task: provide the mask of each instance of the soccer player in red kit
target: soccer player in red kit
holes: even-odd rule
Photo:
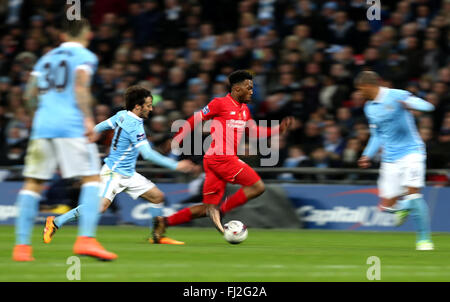
[[[246,104],[250,102],[253,92],[253,85],[252,76],[248,71],[238,70],[228,76],[231,92],[224,97],[214,99],[200,111],[195,113],[175,135],[174,140],[179,144],[187,134],[194,129],[197,123],[212,119],[211,131],[212,141],[210,147],[204,155],[203,164],[205,175],[205,181],[203,187],[203,204],[193,206],[183,209],[168,217],[155,217],[152,240],[157,244],[164,234],[166,227],[188,222],[196,218],[209,216],[218,230],[222,235],[224,231],[221,221],[221,217],[231,210],[262,194],[265,190],[265,186],[259,175],[248,165],[237,157],[237,147],[247,127],[251,136],[267,137],[274,133],[284,133],[292,123],[292,117],[284,118],[280,125],[272,128],[261,127],[257,126],[255,121],[251,119],[251,114]],[[239,184],[243,186],[236,193],[229,197],[220,205],[227,183]]]

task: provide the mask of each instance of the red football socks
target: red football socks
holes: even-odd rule
[[[167,221],[168,226],[172,226],[181,224],[186,223],[192,220],[192,214],[190,208],[188,207],[189,208],[185,208],[166,218],[166,223]]]
[[[242,205],[247,202],[247,198],[242,188],[230,197],[221,205],[220,210],[223,214],[224,214],[237,207]]]

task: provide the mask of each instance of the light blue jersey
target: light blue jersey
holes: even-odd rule
[[[380,87],[379,92],[375,100],[366,102],[364,110],[369,122],[371,136],[368,144],[362,155],[372,158],[381,146],[382,150],[382,162],[393,162],[409,154],[416,153],[425,155],[425,146],[417,131],[413,115],[408,110],[408,108],[423,111],[431,111],[435,109],[433,105],[419,98],[415,97],[407,91]]]
[[[143,119],[139,117],[130,111],[122,110],[112,117],[96,126],[94,130],[98,132],[110,129],[115,129],[115,132],[110,149],[110,153],[105,160],[106,165],[113,171],[126,176],[132,176],[135,172],[136,161],[139,154],[141,154],[145,160],[151,161],[157,164],[170,169],[175,170],[177,166],[177,162],[151,149],[144,130]]]
[[[43,138],[74,138],[83,137],[85,132],[83,115],[77,104],[74,87],[75,81],[75,71],[80,68],[84,69],[93,74],[97,68],[98,62],[96,55],[78,43],[74,42],[67,42],[60,45],[60,46],[50,51],[39,60],[34,67],[32,75],[37,77],[37,85],[39,92],[39,103],[33,122],[32,139]]]

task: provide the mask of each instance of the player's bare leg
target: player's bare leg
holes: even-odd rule
[[[381,211],[390,212],[395,212],[394,207],[399,197],[396,197],[392,198],[381,198],[378,206]]]
[[[214,224],[217,230],[222,234],[224,233],[224,231],[221,220],[221,215],[220,210],[218,206],[213,204],[206,204],[206,215],[210,217]]]
[[[140,197],[150,202],[150,203],[159,204],[163,203],[165,198],[164,193],[155,186],[154,187],[143,194]]]
[[[250,186],[245,186],[242,188],[248,200],[255,198],[259,196],[265,192],[265,186],[262,180],[259,180],[254,184]]]
[[[26,190],[34,192],[40,194],[43,190],[44,184],[46,181],[33,178],[26,178],[25,181],[23,189]]]

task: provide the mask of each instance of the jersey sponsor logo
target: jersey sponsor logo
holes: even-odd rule
[[[238,120],[230,119],[232,120],[227,120],[226,123],[227,127],[238,128],[244,128],[246,124],[246,122],[242,120]]]
[[[140,133],[142,134],[137,134],[137,141],[141,141],[145,139],[145,133]]]
[[[205,115],[209,113],[210,111],[208,105],[206,106],[202,109],[203,114]]]

